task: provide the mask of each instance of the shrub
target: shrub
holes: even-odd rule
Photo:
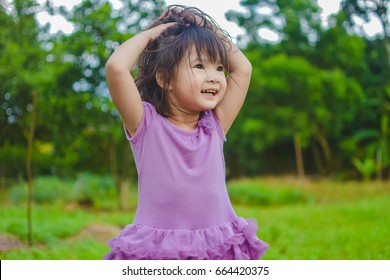
[[[289,204],[299,203],[311,201],[313,198],[296,188],[292,187],[274,187],[251,183],[242,183],[232,182],[228,184],[228,191],[230,199],[233,204],[249,205],[257,205],[261,206]]]
[[[74,194],[78,203],[81,205],[94,207],[95,208],[112,208],[116,205],[117,191],[116,185],[112,177],[108,176],[97,175],[89,173],[83,173],[78,176],[75,185],[74,190]]]
[[[33,187],[32,191],[33,201],[37,203],[51,203],[61,201],[67,202],[72,200],[72,193],[73,183],[70,181],[60,179],[56,177],[37,177],[33,182]],[[12,202],[17,204],[22,203],[26,201],[27,193],[27,183],[21,183],[11,187],[9,193],[9,197]]]

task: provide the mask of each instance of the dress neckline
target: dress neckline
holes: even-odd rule
[[[164,123],[175,131],[183,135],[192,136],[197,136],[202,129],[206,134],[211,134],[212,132],[216,127],[216,125],[212,118],[211,113],[211,111],[205,111],[203,113],[198,121],[197,127],[193,130],[186,130],[179,127],[167,118],[162,116]]]

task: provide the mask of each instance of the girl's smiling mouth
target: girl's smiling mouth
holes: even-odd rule
[[[205,89],[207,90],[202,90],[201,93],[204,94],[209,94],[215,96],[218,92],[217,90],[213,89]]]

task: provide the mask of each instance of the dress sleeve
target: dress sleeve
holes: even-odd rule
[[[199,126],[203,129],[206,134],[210,135],[216,132],[221,142],[225,142],[226,138],[224,134],[223,129],[219,121],[216,116],[212,110],[207,110],[209,111],[204,111],[204,113],[200,120],[199,119],[198,126]]]
[[[226,142],[227,140],[226,136],[225,135],[221,124],[215,114],[213,110],[209,111],[211,112],[211,117],[214,121],[216,125],[216,129],[222,141],[222,142]]]
[[[132,143],[132,144],[136,144],[139,140],[140,139],[142,139],[146,129],[157,114],[155,107],[151,104],[146,102],[143,102],[144,112],[141,120],[136,130],[135,134],[132,137],[124,126],[124,128],[126,139]]]

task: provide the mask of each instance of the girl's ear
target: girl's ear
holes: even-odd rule
[[[171,90],[172,88],[171,83],[169,81],[168,76],[165,70],[163,70],[159,69],[158,71],[157,69],[156,75],[155,77],[158,84],[162,89]]]
[[[163,70],[157,70],[156,75],[155,77],[158,84],[161,88],[164,88],[166,85],[166,76]]]

